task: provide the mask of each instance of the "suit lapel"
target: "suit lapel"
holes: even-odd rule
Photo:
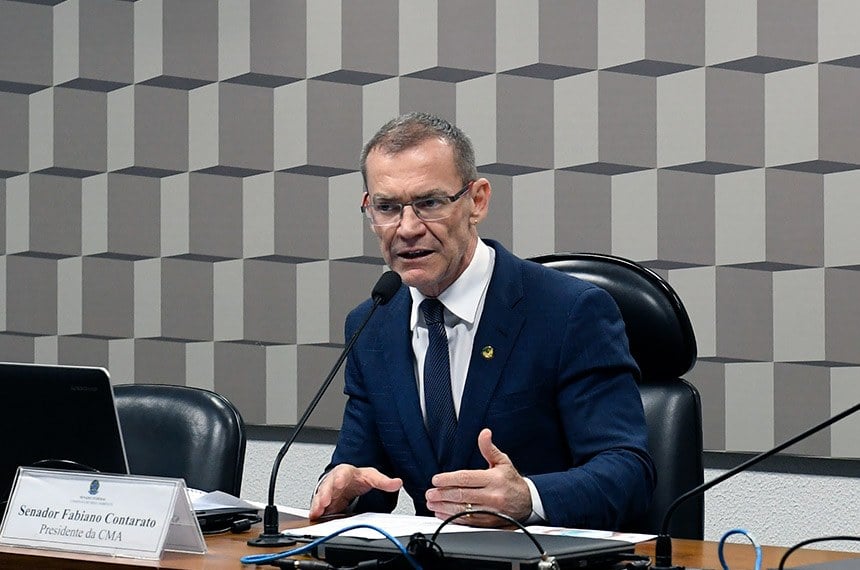
[[[485,426],[484,420],[489,403],[511,354],[526,317],[515,307],[523,295],[522,277],[516,259],[497,243],[487,241],[496,251],[494,272],[487,293],[482,314],[472,350],[472,355],[460,409],[460,415],[453,448],[448,465],[442,466],[446,471],[456,466],[463,468],[469,464],[469,459],[476,449],[478,432]]]

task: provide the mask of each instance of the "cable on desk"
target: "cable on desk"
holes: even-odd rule
[[[262,521],[262,517],[258,516],[248,516],[246,515],[232,520],[228,520],[214,529],[203,529],[201,524],[201,530],[202,534],[207,536],[211,535],[222,534],[228,532],[238,533],[250,530],[251,526]]]
[[[531,541],[535,546],[540,554],[541,560],[538,564],[539,570],[558,570],[559,566],[554,556],[549,555],[531,532],[520,522],[506,514],[490,510],[476,509],[469,509],[450,516],[444,520],[437,528],[432,536],[428,541],[433,548],[443,556],[445,554],[436,542],[436,540],[442,529],[451,522],[459,518],[467,518],[475,514],[484,514],[494,516],[503,520],[519,528]],[[409,540],[411,545],[416,536],[413,535],[413,540]]]
[[[860,536],[850,536],[835,535],[831,536],[827,536],[808,539],[800,542],[792,546],[784,553],[779,562],[778,569],[783,570],[785,563],[789,556],[797,550],[807,545],[820,542],[833,541],[860,541]]]
[[[754,570],[760,570],[762,562],[762,550],[760,545],[752,535],[746,530],[741,528],[737,528],[728,531],[720,538],[718,546],[718,554],[721,565],[724,570],[729,570],[724,557],[723,551],[726,540],[729,537],[736,534],[740,534],[746,537],[752,544],[755,550],[756,557],[755,561]]]
[[[373,525],[363,524],[356,524],[341,529],[326,536],[322,537],[302,546],[289,550],[273,554],[248,555],[241,558],[240,562],[244,564],[254,564],[258,565],[265,564],[288,557],[308,553],[318,546],[339,535],[352,530],[360,528],[365,528],[373,530],[379,533],[394,544],[410,565],[417,570],[422,570],[421,566],[417,562],[400,542],[386,531]]]

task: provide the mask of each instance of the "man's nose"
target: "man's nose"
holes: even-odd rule
[[[412,234],[420,232],[424,226],[424,222],[419,218],[411,204],[403,206],[400,222],[397,229],[403,234]]]

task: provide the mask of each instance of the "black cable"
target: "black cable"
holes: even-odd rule
[[[815,543],[829,541],[856,541],[860,542],[860,536],[847,536],[835,535],[833,536],[828,536],[808,539],[800,542],[791,547],[785,552],[781,558],[778,566],[778,570],[783,570],[785,562],[792,553],[804,546]]]
[[[434,560],[440,560],[444,557],[444,553],[439,545],[435,541],[428,539],[422,532],[416,532],[410,536],[407,546],[407,550],[415,559],[420,561],[429,559]]]
[[[494,516],[512,524],[522,530],[524,535],[528,537],[538,550],[542,561],[550,563],[557,569],[557,565],[553,556],[550,556],[531,532],[520,522],[506,514],[489,510],[479,509],[471,509],[466,511],[462,511],[448,517],[439,525],[429,541],[432,544],[444,555],[441,547],[435,542],[441,530],[449,523],[459,518],[469,517],[475,514],[482,514]]]
[[[203,535],[209,535],[222,534],[228,532],[239,533],[248,531],[254,523],[255,524],[262,522],[262,517],[258,516],[249,516],[245,515],[235,519],[225,521],[218,527],[211,529],[200,529]]]
[[[550,564],[552,568],[558,568],[555,558],[550,556],[532,533],[520,522],[506,514],[494,511],[477,509],[473,510],[462,511],[445,519],[438,527],[430,539],[426,539],[422,533],[414,533],[410,539],[409,545],[411,549],[415,543],[419,549],[431,549],[442,558],[444,555],[443,549],[435,542],[443,527],[455,520],[462,517],[467,517],[473,514],[486,514],[500,518],[508,522],[522,530],[524,535],[528,537],[537,549],[543,561]],[[649,556],[627,553],[618,555],[617,562],[627,562],[627,568],[643,569],[651,567],[652,560]]]

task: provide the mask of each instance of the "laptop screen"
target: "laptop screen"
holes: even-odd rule
[[[100,472],[128,474],[128,467],[108,372],[104,368],[13,363],[0,363],[0,484],[0,516],[3,515],[18,466],[58,467],[79,470],[95,470]]]

